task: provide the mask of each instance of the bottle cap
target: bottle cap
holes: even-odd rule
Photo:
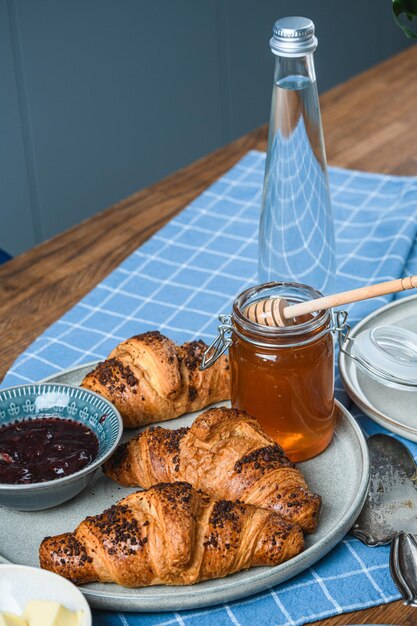
[[[317,46],[317,39],[314,34],[315,28],[313,23],[309,18],[294,16],[282,18],[276,21],[273,27],[273,36],[270,41],[270,46],[273,53],[280,56],[289,57],[294,57],[303,56],[315,50]]]

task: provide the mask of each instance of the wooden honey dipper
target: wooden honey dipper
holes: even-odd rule
[[[253,322],[273,327],[290,326],[294,324],[294,318],[311,313],[379,296],[410,289],[417,288],[417,275],[394,280],[326,296],[308,301],[290,305],[285,298],[276,297],[260,299],[247,306],[244,311],[244,315]]]

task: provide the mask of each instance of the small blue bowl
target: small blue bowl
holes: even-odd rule
[[[0,390],[0,426],[17,422],[30,418],[37,419],[53,414],[56,418],[69,419],[81,423],[90,428],[97,436],[99,443],[98,455],[93,462],[71,475],[44,482],[17,485],[0,483],[0,505],[24,511],[42,510],[58,505],[72,498],[85,488],[97,470],[114,452],[121,438],[123,427],[121,416],[112,404],[94,392],[70,385],[44,383],[46,384],[22,385]]]

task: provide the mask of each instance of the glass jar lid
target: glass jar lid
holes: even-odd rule
[[[417,386],[417,334],[405,328],[389,325],[381,325],[362,331],[352,342],[351,354],[367,373],[381,382],[381,380],[394,385]]]

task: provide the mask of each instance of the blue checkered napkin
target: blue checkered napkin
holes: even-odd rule
[[[209,341],[216,335],[217,313],[229,312],[234,296],[257,281],[257,233],[265,154],[251,151],[241,161],[160,231],[130,256],[99,285],[31,345],[17,360],[3,382],[4,386],[37,380],[68,367],[105,357],[118,342],[136,333],[151,329],[159,329],[177,341],[200,337]],[[225,606],[178,613],[143,614],[123,614],[95,611],[94,626],[158,626],[173,624],[190,626],[253,625],[294,626],[329,616],[388,602],[399,598],[388,572],[388,547],[368,548],[348,535],[335,549],[313,568],[273,590]],[[417,245],[413,246],[417,231],[417,179],[386,176],[331,169],[330,179],[337,238],[338,266],[338,289],[347,289],[401,276],[408,259],[410,268],[417,270]],[[356,321],[388,301],[390,296],[351,306],[350,319]],[[359,420],[368,434],[381,429],[361,415]],[[407,443],[416,455],[417,446]]]

